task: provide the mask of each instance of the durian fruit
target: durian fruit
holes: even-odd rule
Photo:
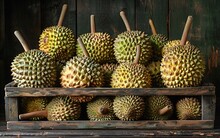
[[[67,62],[62,71],[61,72],[61,86],[65,88],[73,88],[92,87],[101,87],[103,84],[103,73],[100,64],[96,63],[92,58],[90,58],[88,53],[83,45],[83,44],[80,38],[78,38],[78,43],[80,40],[80,44],[83,48],[84,53],[85,51],[85,56],[79,57],[78,56],[74,57],[68,61]]]
[[[135,59],[136,53],[136,46],[139,45],[141,46],[142,52],[140,56],[140,60],[139,63],[142,64],[147,64],[150,59],[151,59],[152,55],[152,48],[150,40],[148,35],[141,31],[135,30],[131,30],[126,17],[124,11],[121,11],[120,14],[125,24],[127,31],[121,33],[115,38],[114,45],[114,50],[116,59],[118,63],[131,62]]]
[[[139,96],[133,95],[127,95],[125,96],[116,96],[113,102],[113,106],[114,112],[116,116],[117,117],[121,120],[128,121],[132,121],[140,119],[143,115],[145,108],[145,103],[143,98]]]
[[[149,72],[145,66],[141,64],[138,64],[139,59],[140,57],[141,49],[139,45],[137,47],[137,52],[136,57],[133,63],[122,63],[119,65],[118,66],[113,73],[112,76],[111,84],[112,88],[150,88],[152,83],[151,81],[151,77]]]
[[[11,70],[12,80],[16,83],[17,87],[23,87],[36,88],[51,87],[55,85],[56,79],[56,64],[54,60],[48,55],[44,52],[40,50],[35,49],[31,50],[28,50],[29,49],[27,44],[19,32],[20,31],[16,31],[14,32],[16,36],[21,43],[24,48],[25,49],[29,51],[27,51],[23,52],[16,56],[13,60],[11,64]]]
[[[21,101],[21,108],[23,111],[21,112],[26,113],[27,113],[35,111],[45,110],[46,107],[49,102],[49,98],[45,97],[24,97],[26,98],[22,98]],[[32,117],[34,118],[30,118],[30,120],[41,120],[45,118],[42,117]]]
[[[102,86],[107,87],[111,87],[111,81],[112,75],[115,69],[117,68],[118,64],[110,63],[108,64],[107,62],[106,64],[102,64],[101,67],[103,71],[104,75],[104,85]]]
[[[102,64],[107,63],[111,63],[115,61],[114,51],[113,47],[113,40],[109,34],[108,33],[100,32],[96,32],[95,27],[95,22],[94,15],[92,15],[90,16],[91,22],[91,33],[86,33],[79,36],[82,40],[91,58],[93,58],[97,63]],[[76,52],[77,56],[84,56],[82,49],[80,47],[78,42],[76,46],[77,48]]]
[[[189,16],[182,36],[180,45],[175,46],[166,54],[162,58],[160,70],[164,85],[169,88],[186,87],[192,87],[200,85],[201,82],[205,72],[205,61],[202,55],[200,50],[196,47],[192,45],[188,44],[185,45],[187,35],[191,22],[192,18],[193,17]]]
[[[149,24],[151,28],[152,32],[152,35],[150,36],[150,40],[152,44],[153,53],[152,60],[154,61],[161,60],[162,56],[162,50],[164,46],[168,41],[167,35],[166,37],[164,34],[158,34],[155,27],[153,22],[152,19],[149,19]]]
[[[28,119],[34,117],[45,117],[50,121],[61,121],[76,120],[80,117],[81,109],[81,107],[79,103],[75,103],[69,96],[58,96],[56,97],[55,97],[50,101],[48,105],[47,105],[45,110],[38,111],[22,114],[19,115],[19,119],[21,120]]]
[[[169,97],[168,96],[158,95],[154,96],[152,96],[146,97],[146,101],[145,99],[146,105],[146,110],[145,108],[146,114],[146,118],[152,120],[166,120],[170,119],[171,115],[172,117],[174,107],[173,106],[173,105]]]
[[[152,87],[164,87],[163,81],[161,77],[160,67],[161,63],[161,61],[153,61],[147,66],[147,70],[148,69],[151,76],[152,82]]]
[[[73,32],[70,28],[63,26],[62,25],[62,21],[64,17],[66,9],[67,9],[67,5],[65,4],[62,9],[61,15],[59,20],[58,25],[51,26],[44,29],[39,38],[39,49],[45,52],[51,56],[53,58],[59,61],[67,61],[75,55],[76,50],[75,41],[75,37]]]
[[[91,101],[95,96],[91,95],[93,96],[83,95],[79,95],[81,96],[71,96],[71,97],[74,102],[81,103],[86,103]]]
[[[176,105],[176,110],[178,119],[183,120],[196,120],[201,118],[201,105],[198,99],[194,97],[189,97],[191,98],[183,98],[178,101]]]
[[[89,119],[93,121],[97,121],[110,120],[114,120],[116,117],[114,113],[113,106],[113,100],[111,98],[107,97],[96,97],[95,99],[87,103],[87,114]]]

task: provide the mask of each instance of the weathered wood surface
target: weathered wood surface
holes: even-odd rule
[[[102,130],[111,129],[162,129],[210,129],[214,128],[214,120],[176,120],[156,121],[149,121],[144,120],[138,121],[123,121],[119,120],[103,121],[87,121],[79,120],[81,121],[75,120],[77,121],[8,121],[7,124],[7,129],[10,130],[25,130],[30,129],[30,130],[51,129],[57,130],[61,129],[63,130],[72,129],[104,129]]]
[[[6,96],[5,101],[5,111],[6,121],[17,121],[18,119],[18,115],[19,111],[18,106],[18,98],[7,98]]]
[[[11,84],[7,84],[5,88],[5,96],[8,97],[12,97],[35,96],[33,97],[42,96],[49,96],[68,95],[72,96],[81,95],[100,95],[98,96],[105,95],[139,95],[143,96],[150,95],[175,95],[173,96],[182,95],[215,95],[215,87],[213,86],[202,86],[198,87],[178,88],[128,88],[79,88],[59,88],[61,87],[53,88],[25,88],[11,87],[10,88]]]
[[[202,113],[202,120],[215,120],[215,114],[214,116],[216,109],[216,97],[214,96],[203,96],[201,97]]]

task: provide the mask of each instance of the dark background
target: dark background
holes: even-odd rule
[[[95,14],[96,24],[96,31],[108,32],[112,37],[116,37],[120,33],[126,30],[119,14],[121,10],[125,11],[130,24],[133,30],[141,30],[151,34],[151,31],[148,22],[149,17],[153,19],[158,33],[166,34],[170,39],[180,39],[188,15],[193,15],[193,23],[188,38],[190,42],[200,48],[205,57],[206,61],[208,60],[212,48],[219,49],[220,45],[220,19],[219,15],[220,11],[220,0],[183,0],[179,1],[175,0],[26,0],[1,0],[0,3],[0,91],[1,89],[0,98],[0,106],[1,116],[4,117],[4,86],[11,81],[10,65],[14,57],[24,51],[14,34],[14,30],[19,30],[27,41],[31,49],[38,48],[38,40],[41,33],[44,28],[57,24],[60,12],[63,4],[68,3],[68,10],[63,25],[71,28],[74,32],[76,37],[79,35],[90,31],[89,19],[91,14]],[[206,73],[204,80],[206,82],[213,83],[216,87],[216,96],[217,100],[216,107],[216,113],[215,128],[220,128],[220,120],[218,117],[220,113],[218,109],[220,106],[220,98],[219,89],[220,81],[219,67],[211,68],[210,73]]]

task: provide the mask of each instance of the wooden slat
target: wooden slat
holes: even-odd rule
[[[214,127],[214,121],[212,120],[179,120],[159,121],[144,121],[146,120],[138,121],[127,121],[113,120],[111,121],[8,121],[7,124],[7,129],[12,130],[27,130],[52,129],[58,130],[60,129],[64,130],[71,129],[118,129],[157,129],[157,130],[162,129],[210,129]]]
[[[216,103],[216,97],[214,96],[203,96],[201,97],[202,109],[202,120],[215,120]]]
[[[5,101],[5,111],[6,121],[17,121],[18,119],[18,111],[19,113],[18,109],[19,111],[18,106],[18,98],[7,98],[6,96]]]

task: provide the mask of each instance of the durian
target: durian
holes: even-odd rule
[[[103,84],[103,73],[100,64],[96,63],[91,57],[90,59],[88,52],[84,52],[86,53],[85,55],[87,56],[78,57],[74,57],[68,61],[61,72],[61,86],[67,88],[72,88],[91,87],[101,87]],[[80,37],[79,39],[78,37],[78,41],[81,41]],[[86,50],[87,49],[83,50],[86,51]],[[82,43],[81,45],[83,45]]]
[[[75,37],[73,32],[70,28],[63,26],[62,25],[61,17],[62,19],[64,15],[64,12],[62,15],[63,10],[66,10],[67,6],[66,3],[63,7],[61,14],[60,19],[58,23],[58,25],[51,26],[44,29],[39,38],[39,49],[45,52],[51,56],[53,58],[59,61],[67,61],[75,55],[76,50],[75,41]]]
[[[93,121],[99,121],[108,120],[112,120],[116,118],[116,117],[114,113],[113,106],[113,100],[111,98],[105,97],[95,97],[97,98],[93,100],[88,103],[87,104],[87,114],[89,119]]]
[[[178,101],[176,105],[176,110],[178,119],[183,120],[194,120],[198,119],[198,121],[201,117],[201,105],[198,99],[193,97],[189,98],[184,98]]]
[[[184,33],[189,31],[185,31],[186,27],[184,30],[183,36],[185,37],[182,37],[180,45],[175,46],[162,58],[160,70],[164,85],[169,88],[186,87],[192,87],[200,85],[201,82],[205,72],[205,62],[203,57],[199,49],[196,47],[192,45],[188,44],[185,45],[187,34]],[[191,18],[189,15],[187,22],[187,23],[191,24]],[[187,30],[189,29],[190,25],[185,24],[188,28]]]
[[[71,97],[74,102],[81,103],[86,103],[91,101],[95,96],[81,95],[79,96],[71,96]]]
[[[91,58],[93,58],[95,61],[96,62],[100,64],[109,63],[111,63],[115,61],[114,51],[113,46],[113,40],[109,34],[108,33],[100,32],[95,32],[95,24],[94,15],[91,15],[91,33],[89,33],[83,34],[79,36],[82,40]],[[84,56],[83,52],[79,45],[79,43],[77,43],[77,56]]]
[[[14,58],[11,64],[11,73],[13,81],[16,83],[17,87],[23,87],[36,88],[51,87],[55,85],[56,79],[56,64],[54,60],[51,57],[41,50],[33,49],[34,50],[29,50],[21,53]],[[18,31],[15,31],[15,34],[18,38],[23,40],[18,40],[23,42],[25,41],[22,37]],[[23,47],[27,47],[26,42],[21,44]]]
[[[50,121],[61,121],[76,120],[80,117],[81,109],[81,107],[79,103],[75,103],[69,96],[57,96],[59,97],[54,97],[49,103],[46,107],[46,109],[41,111],[37,111],[28,113],[22,114],[19,115],[19,119],[22,120],[34,117],[45,117]]]
[[[118,64],[115,64],[111,63],[111,64],[106,63],[106,64],[101,65],[102,71],[103,69],[104,77],[104,85],[102,86],[107,87],[111,87],[111,81],[112,75],[115,69],[117,68]]]
[[[144,65],[138,64],[139,59],[141,51],[139,44],[137,47],[137,52],[136,57],[133,63],[122,63],[119,65],[118,66],[113,73],[112,76],[111,84],[112,88],[150,88],[151,86],[151,77],[149,72]]]
[[[154,120],[165,120],[170,119],[171,115],[172,117],[173,111],[173,105],[169,97],[168,96],[164,96],[160,95],[161,96],[150,96],[146,98],[146,107],[145,112],[146,110],[146,115],[145,115],[147,119]]]
[[[131,62],[135,59],[136,53],[136,46],[139,45],[141,46],[142,52],[140,56],[140,60],[139,63],[142,64],[147,64],[150,59],[151,59],[152,53],[152,48],[150,40],[148,35],[141,31],[135,30],[137,31],[131,31],[130,27],[127,20],[124,12],[122,11],[121,10],[120,14],[126,26],[127,30],[127,31],[121,33],[115,38],[114,45],[114,50],[116,59],[118,63]]]
[[[117,117],[121,120],[128,121],[132,121],[140,119],[143,115],[145,108],[145,103],[143,98],[139,96],[131,95],[127,95],[125,96],[116,96],[114,100],[113,105],[114,112],[116,116]]]
[[[147,67],[147,69],[148,69],[151,76],[152,82],[152,87],[164,87],[164,86],[161,76],[160,68],[161,62],[159,61],[154,61],[150,63]]]

